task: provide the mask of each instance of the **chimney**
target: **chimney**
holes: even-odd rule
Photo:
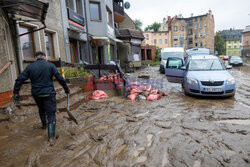
[[[163,19],[163,24],[166,24],[166,20],[167,21],[165,17]]]
[[[230,28],[230,31],[232,31],[232,28]]]
[[[168,16],[168,22],[167,20],[168,24],[168,30],[171,31],[171,23],[172,21],[171,16]]]
[[[195,14],[191,13],[191,17],[195,16],[193,15]]]
[[[208,11],[211,16],[212,14],[212,10],[210,8],[209,11]]]

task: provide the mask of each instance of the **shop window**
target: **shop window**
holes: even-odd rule
[[[52,59],[56,58],[55,57],[55,55],[54,44],[53,33],[47,32],[45,30],[45,38],[46,54],[47,58]]]
[[[101,14],[100,3],[98,2],[90,2],[90,17],[92,21],[101,21]]]
[[[198,47],[198,43],[195,43],[195,47]]]
[[[107,22],[111,27],[113,24],[112,17],[112,13],[110,9],[107,7],[106,11],[107,9]]]
[[[203,47],[203,43],[201,41],[200,43],[200,47]]]
[[[36,51],[35,46],[34,33],[31,33],[24,35],[20,37],[20,39],[21,47],[24,59],[27,58],[34,58],[34,56]],[[22,25],[22,27],[20,24],[19,29],[19,33],[21,34],[29,32],[33,30],[33,28],[25,26]]]

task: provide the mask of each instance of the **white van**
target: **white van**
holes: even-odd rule
[[[180,47],[172,47],[170,48],[166,48],[162,49],[161,54],[161,60],[160,71],[161,73],[165,73],[166,63],[167,63],[167,59],[170,57],[182,58],[184,60],[185,53],[184,48]]]

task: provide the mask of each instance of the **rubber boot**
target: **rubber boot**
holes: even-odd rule
[[[48,137],[50,145],[51,146],[53,146],[55,143],[55,138],[56,140],[55,135],[55,129],[56,125],[54,121],[53,124],[49,124],[48,127]]]
[[[46,116],[42,117],[40,115],[40,117],[42,124],[42,129],[46,129],[47,127],[47,121]]]

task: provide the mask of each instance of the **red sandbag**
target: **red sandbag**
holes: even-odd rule
[[[143,90],[137,89],[132,89],[130,93],[131,94],[133,94],[138,93],[138,94],[143,92]]]
[[[166,92],[164,92],[163,91],[162,96],[168,96]]]
[[[93,92],[92,99],[95,100],[106,98],[109,96],[105,93],[106,92],[99,90],[97,90]]]
[[[108,78],[104,75],[98,80],[101,81],[106,81],[107,79]]]
[[[154,95],[158,94],[159,91],[156,89],[152,89],[151,92],[151,94],[155,94]]]
[[[128,96],[129,100],[130,98],[133,103],[138,95],[136,92],[135,94],[131,94]]]
[[[150,94],[147,98],[147,100],[152,101],[153,100],[157,100],[161,98],[161,95],[157,94]]]

